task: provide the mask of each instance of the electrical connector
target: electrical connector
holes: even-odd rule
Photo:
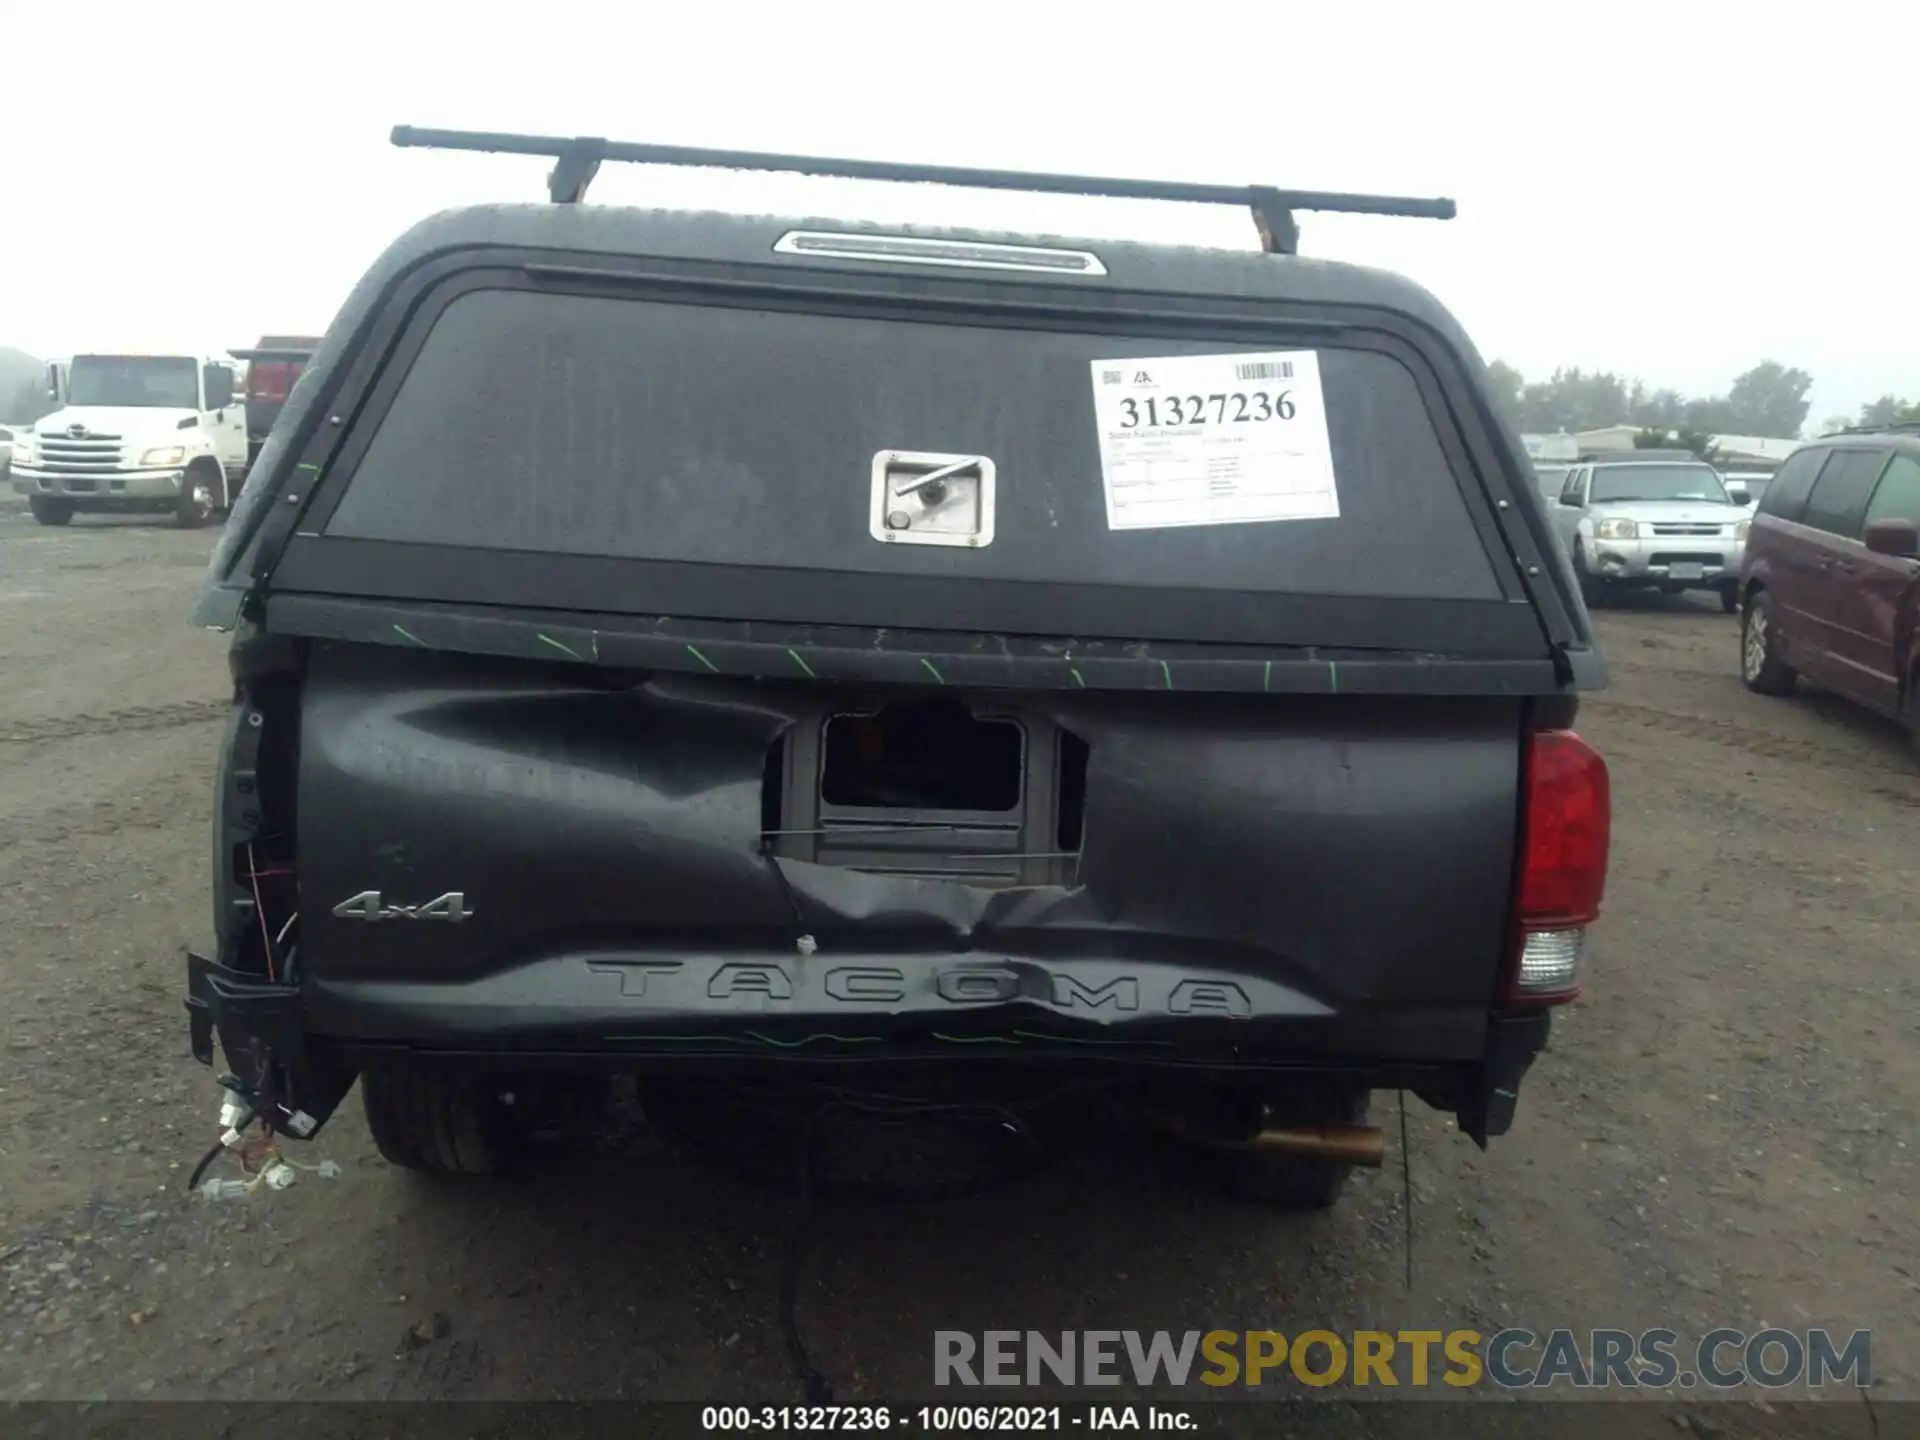
[[[276,1160],[262,1174],[261,1178],[268,1187],[277,1190],[283,1190],[294,1184],[298,1177],[294,1167]]]

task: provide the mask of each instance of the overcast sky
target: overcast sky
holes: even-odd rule
[[[1755,360],[1771,357],[1813,372],[1812,422],[1888,391],[1920,396],[1920,182],[1914,178],[1920,5],[1833,0],[1780,12],[1714,0],[1304,5],[991,3],[594,5],[562,0],[480,6],[334,0],[323,6],[189,6],[170,0],[86,6],[0,5],[6,67],[0,79],[0,342],[46,356],[107,347],[224,350],[268,333],[318,333],[380,247],[426,212],[467,202],[540,197],[543,161],[391,149],[391,125],[481,128],[1003,167],[1450,196],[1461,206],[1455,222],[1303,216],[1305,252],[1391,267],[1424,283],[1457,312],[1481,347],[1534,377],[1562,363],[1616,369],[1694,394],[1719,391]],[[594,186],[595,201],[851,216],[1251,247],[1252,225],[1240,211],[609,167]]]

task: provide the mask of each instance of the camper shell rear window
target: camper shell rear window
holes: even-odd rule
[[[1316,345],[1340,510],[1337,517],[1128,530],[1109,528],[1093,392],[1093,362],[1277,347],[775,310],[513,289],[479,289],[460,295],[440,311],[358,456],[323,532],[330,539],[816,571],[822,575],[934,575],[972,583],[1031,581],[1147,589],[1170,586],[1313,595],[1500,601],[1504,591],[1422,387],[1401,356],[1362,344]],[[886,449],[991,456],[999,514],[991,543],[974,551],[877,544],[867,522],[873,457]]]

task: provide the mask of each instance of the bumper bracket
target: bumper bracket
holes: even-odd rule
[[[1490,1018],[1484,1061],[1459,1101],[1456,1118],[1462,1132],[1484,1151],[1490,1138],[1507,1134],[1516,1112],[1520,1082],[1536,1058],[1546,1047],[1550,1032],[1550,1013],[1543,1010],[1496,1015]]]
[[[212,1067],[216,1039],[241,1092],[279,1132],[309,1139],[325,1123],[353,1083],[354,1072],[308,1041],[302,1024],[299,987],[236,971],[202,955],[187,953],[190,1044],[195,1059]]]

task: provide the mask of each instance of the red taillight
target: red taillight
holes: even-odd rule
[[[1579,990],[1579,963],[1585,927],[1598,917],[1603,896],[1610,841],[1610,783],[1604,760],[1571,730],[1548,730],[1530,734],[1524,759],[1521,846],[1515,895],[1514,942],[1502,998],[1508,1003],[1559,1003],[1574,998]]]

